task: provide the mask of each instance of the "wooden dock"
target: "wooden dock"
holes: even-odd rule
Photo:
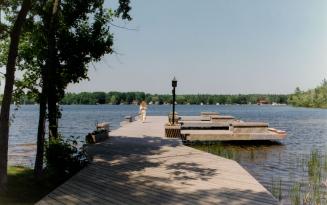
[[[179,122],[181,124],[180,131],[177,135],[181,135],[183,140],[191,142],[192,141],[264,141],[262,140],[271,141],[277,141],[285,139],[287,133],[284,131],[269,127],[268,123],[260,122],[246,122],[236,119],[232,116],[224,115],[219,115],[218,113],[210,114],[214,112],[206,112],[201,114],[201,116],[181,116]]]
[[[122,204],[134,205],[155,204],[192,204],[196,205],[209,204],[246,205],[278,204],[278,202],[261,184],[236,162],[191,148],[183,145],[179,139],[170,139],[164,138],[164,124],[168,117],[148,117],[147,122],[143,123],[137,121],[128,124],[110,133],[110,140],[91,146],[89,150],[93,157],[92,163],[45,197],[37,205],[50,204]]]
[[[264,141],[262,140],[271,141],[277,141],[282,140],[286,137],[285,136],[284,134],[276,134],[276,132],[270,131],[268,131],[264,133],[234,133],[228,130],[182,130],[181,133],[186,141],[194,142],[199,141],[205,141],[209,142],[210,141]]]

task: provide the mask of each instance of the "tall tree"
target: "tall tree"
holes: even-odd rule
[[[302,91],[297,87],[295,90],[294,94],[290,95],[288,99],[288,102],[294,106],[307,107],[326,108],[327,108],[327,81],[324,79],[321,84],[321,85],[316,87],[315,89],[311,89],[306,91]]]
[[[59,66],[59,63],[57,59],[56,38],[56,34],[58,23],[58,9],[59,11],[61,0],[52,0],[52,9],[50,13],[50,17],[48,21],[46,19],[44,22],[46,27],[48,27],[47,31],[48,53],[47,61],[46,65],[48,71],[46,76],[44,76],[43,82],[46,81],[48,90],[46,91],[49,93],[48,98],[48,108],[49,112],[48,116],[49,120],[49,138],[56,138],[58,135],[58,125],[57,121],[58,117],[57,118],[58,111],[57,102],[58,102],[56,93],[58,93],[56,86],[56,80],[58,80],[57,70]]]
[[[48,46],[48,50],[46,62],[46,65],[44,66],[41,65],[41,77],[42,81],[41,88],[41,92],[39,95],[39,120],[37,138],[37,150],[34,168],[34,173],[36,177],[41,177],[43,170],[44,147],[45,137],[45,132],[47,101],[50,106],[54,106],[51,102],[54,100],[48,98],[48,93],[51,92],[50,87],[52,87],[50,83],[49,84],[51,77],[49,76],[54,75],[53,69],[55,71],[56,67],[53,62],[57,62],[53,59],[56,57],[55,53],[55,49],[56,43],[55,36],[56,22],[55,22],[58,11],[60,0],[53,0],[50,8],[49,6],[50,12],[44,12],[50,14],[44,20],[44,25],[47,25],[46,29],[48,35],[46,35]],[[56,132],[57,128],[52,126],[49,130],[50,135],[52,138],[57,136],[53,133]],[[53,120],[56,120],[57,118],[53,116],[49,116],[49,122],[54,123]],[[53,76],[54,80],[57,77]],[[48,71],[52,71],[51,73]]]
[[[37,146],[35,162],[34,167],[34,174],[37,178],[42,176],[43,172],[44,152],[45,134],[46,116],[46,112],[47,106],[46,108],[47,100],[47,96],[46,94],[47,86],[48,85],[43,82],[41,86],[42,86],[42,89],[40,94],[39,95],[39,121],[37,135]],[[43,68],[42,75],[43,76],[45,76],[47,71]]]
[[[38,1],[31,11],[35,18],[31,19],[28,23],[32,29],[27,33],[28,44],[21,51],[20,67],[24,73],[23,79],[17,84],[18,90],[27,89],[37,94],[40,105],[37,147],[37,155],[35,165],[35,173],[37,176],[42,173],[43,151],[46,109],[48,108],[49,130],[50,137],[58,137],[58,117],[60,117],[58,106],[59,102],[63,98],[65,89],[69,83],[76,83],[83,79],[87,79],[88,63],[100,60],[103,55],[112,53],[113,40],[113,36],[110,31],[110,27],[114,18],[131,19],[127,12],[130,10],[129,4],[129,0],[120,0],[118,10],[104,8],[104,0],[45,0],[43,1]],[[44,1],[46,5],[39,3]]]
[[[49,64],[47,64],[48,70],[48,99],[49,133],[49,137],[57,137],[58,133],[58,119],[60,116],[58,106],[64,95],[64,91],[69,83],[76,83],[83,79],[87,79],[88,63],[95,61],[99,61],[103,55],[113,53],[113,36],[110,30],[111,23],[114,17],[120,17],[123,19],[132,20],[128,13],[131,8],[129,6],[129,0],[120,0],[118,9],[114,11],[111,9],[105,9],[103,0],[81,0],[73,1],[63,0],[59,2],[57,14],[54,18],[54,26],[53,31],[48,31],[52,36],[53,41],[48,43],[48,56]]]
[[[3,98],[1,106],[0,121],[0,190],[5,190],[7,181],[7,173],[8,151],[8,145],[9,127],[10,105],[12,100],[12,96],[15,77],[16,60],[18,53],[18,48],[20,37],[21,31],[27,15],[32,3],[32,0],[24,0],[22,4],[19,12],[10,33],[10,43],[9,50],[6,67],[5,81],[5,85]]]

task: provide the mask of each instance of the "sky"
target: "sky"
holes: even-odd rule
[[[223,94],[278,93],[283,94],[292,93],[297,85],[303,90],[316,87],[327,75],[327,0],[208,0],[204,1],[194,0],[138,0],[132,1],[131,22],[117,21],[113,24],[130,28],[130,30],[112,27],[116,54],[105,56],[101,61],[90,66],[90,81],[85,81],[68,87],[68,92],[97,91],[140,91],[163,94],[171,92],[171,81],[174,76],[178,79],[177,93],[182,94]],[[106,1],[106,5],[110,7],[116,7],[113,1]]]

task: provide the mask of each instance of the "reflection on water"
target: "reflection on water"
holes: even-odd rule
[[[181,105],[176,105],[177,112],[181,115],[198,115],[202,111],[211,111],[218,112],[222,114],[231,115],[246,121],[259,121],[268,122],[270,126],[279,129],[286,130],[288,134],[286,139],[279,144],[271,144],[263,143],[252,144],[252,142],[242,144],[204,145],[202,148],[197,145],[199,149],[208,149],[207,151],[218,154],[223,152],[221,147],[228,151],[225,154],[236,160],[241,164],[270,191],[274,181],[281,181],[281,188],[288,191],[295,182],[305,182],[308,174],[306,167],[308,159],[313,149],[318,150],[322,155],[326,155],[327,131],[327,110],[321,109],[296,108],[285,106],[229,105],[231,106],[221,106],[209,105],[205,106]],[[60,132],[65,136],[71,135],[84,137],[86,134],[94,129],[96,122],[108,121],[113,129],[117,128],[126,115],[136,115],[138,112],[138,107],[134,105],[71,105],[69,106],[63,106],[63,115],[60,121]],[[17,111],[12,111],[15,117],[10,129],[10,164],[23,164],[31,166],[34,160],[34,151],[36,138],[38,107],[34,106],[23,106]],[[167,105],[150,105],[148,111],[148,115],[167,115],[171,110],[171,106]]]

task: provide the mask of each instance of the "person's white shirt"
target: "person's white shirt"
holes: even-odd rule
[[[143,101],[140,105],[140,120],[141,118],[142,122],[145,122],[146,118],[146,116],[147,106],[145,101]]]

